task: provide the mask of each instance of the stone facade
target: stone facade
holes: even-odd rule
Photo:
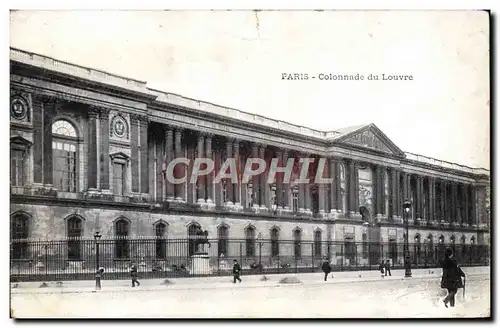
[[[269,239],[271,228],[278,227],[280,239],[293,240],[295,230],[301,231],[302,240],[313,240],[315,231],[321,231],[322,241],[364,241],[377,242],[402,241],[404,230],[403,202],[406,198],[412,205],[409,221],[410,243],[418,233],[424,241],[430,234],[436,243],[442,234],[445,242],[465,236],[467,243],[489,240],[489,215],[486,189],[489,185],[489,172],[421,157],[415,159],[402,151],[373,124],[329,132],[317,131],[262,117],[149,89],[145,83],[75,66],[11,48],[11,218],[15,222],[15,238],[57,239],[69,237],[70,230],[82,237],[90,237],[97,231],[107,238],[117,235],[117,219],[128,221],[128,237],[155,236],[157,222],[165,223],[167,238],[187,238],[190,224],[196,223],[208,231],[210,238],[217,238],[218,228],[223,225],[229,229],[228,238],[244,240],[246,228],[251,227],[265,239]],[[289,158],[327,158],[326,175],[334,180],[327,185],[282,183],[279,178],[271,185],[263,174],[246,183],[215,183],[213,174],[200,180],[195,184],[174,185],[165,180],[165,170],[172,158],[185,157],[209,157],[219,164],[227,157],[235,157],[240,170],[246,158],[279,158],[283,163]],[[174,172],[179,178],[193,169],[178,166]],[[68,218],[79,217],[79,229],[68,227]],[[17,221],[20,217],[26,219],[24,226]]]

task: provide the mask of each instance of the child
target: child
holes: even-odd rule
[[[96,290],[101,290],[101,280],[103,276],[104,272],[104,268],[102,267],[100,267],[97,271],[95,276],[96,282]]]
[[[233,283],[236,283],[236,279],[237,280],[241,283],[242,281],[240,277],[241,267],[239,263],[238,263],[236,259],[234,260],[233,269],[233,279],[234,277]]]
[[[137,266],[134,264],[133,263],[130,269],[130,271],[132,282],[132,287],[135,287],[136,282],[138,287],[140,286],[140,283],[137,278],[138,276]]]

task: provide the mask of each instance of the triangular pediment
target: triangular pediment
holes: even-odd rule
[[[373,124],[370,124],[350,132],[336,139],[336,142],[346,144],[378,151],[399,156],[404,156],[404,152],[399,148],[377,127]]]
[[[32,142],[19,135],[11,135],[10,141],[11,147],[12,148],[21,149],[23,150],[29,148],[32,144]]]
[[[110,157],[114,160],[116,159],[123,160],[128,160],[130,157],[126,153],[119,151],[111,154],[110,153]]]

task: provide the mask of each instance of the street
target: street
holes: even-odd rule
[[[142,318],[391,318],[486,317],[490,315],[490,281],[488,276],[471,276],[467,281],[466,298],[462,297],[462,289],[457,293],[456,308],[445,308],[441,301],[446,294],[445,290],[439,288],[439,279],[412,279],[386,280],[337,284],[295,285],[282,285],[278,287],[242,287],[245,282],[237,288],[227,287],[216,289],[206,289],[202,286],[181,290],[170,289],[166,286],[158,286],[157,290],[142,291],[138,288],[131,292],[117,291],[90,293],[52,293],[38,294],[32,293],[12,294],[12,302],[13,316],[21,318],[50,317]]]

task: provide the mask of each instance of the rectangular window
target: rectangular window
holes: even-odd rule
[[[298,208],[299,204],[298,199],[298,193],[297,191],[293,191],[292,198],[293,213],[294,212],[298,212]]]
[[[21,150],[13,149],[11,151],[11,186],[23,186],[25,181],[24,180],[25,151]]]
[[[125,193],[125,165],[121,163],[113,163],[113,190],[115,195],[124,195]]]
[[[66,192],[76,192],[76,178],[77,180],[76,171],[76,147],[70,144],[57,142],[53,142],[53,181],[54,185],[59,191]]]

